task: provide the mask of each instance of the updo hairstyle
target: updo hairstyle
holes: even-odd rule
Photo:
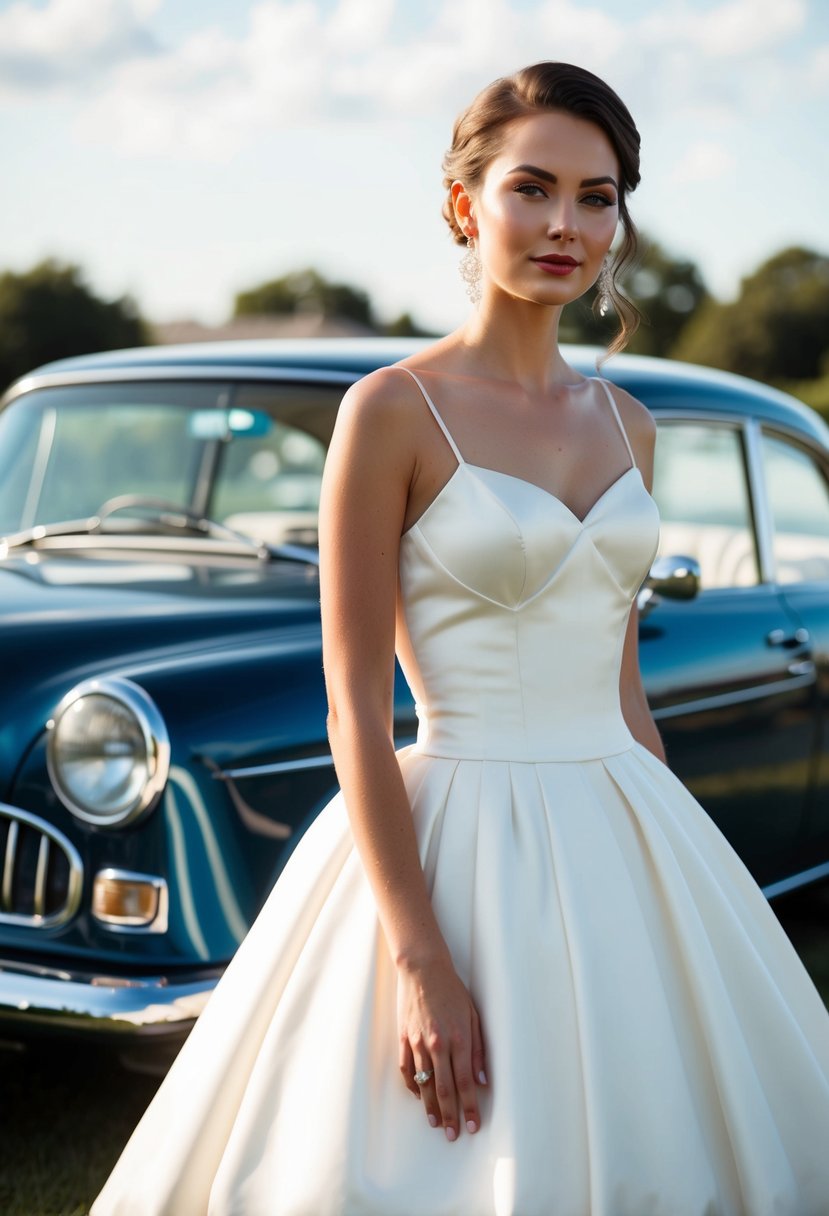
[[[546,110],[561,112],[593,123],[605,133],[615,151],[620,169],[618,204],[623,238],[611,268],[609,295],[622,327],[609,347],[608,355],[621,350],[640,324],[639,310],[620,290],[616,277],[637,258],[638,236],[627,207],[627,196],[640,181],[639,162],[640,137],[629,111],[615,92],[601,79],[585,69],[567,63],[541,62],[495,81],[480,92],[454,123],[452,144],[443,161],[445,197],[442,212],[457,243],[466,245],[466,238],[455,219],[450,186],[458,179],[472,195],[480,186],[489,163],[500,152],[506,137],[506,127],[512,120]]]

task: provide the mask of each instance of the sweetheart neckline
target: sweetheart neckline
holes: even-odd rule
[[[630,474],[636,472],[641,474],[638,466],[632,465],[616,477],[595,500],[583,517],[579,517],[559,496],[530,480],[513,474],[468,462],[464,462],[465,467],[481,472],[493,474],[519,483],[537,491],[563,508],[579,525],[584,526],[605,497]]]
[[[584,516],[580,518],[564,501],[552,492],[530,480],[504,471],[479,465],[466,461],[460,461],[448,479],[418,517],[403,533],[403,537],[414,531],[441,498],[463,469],[481,473],[487,473],[516,482],[536,491],[561,507],[580,528],[584,528],[603,500],[632,473],[639,474],[641,484],[646,493],[651,497],[641,478],[641,472],[637,465],[631,465],[609,484],[594,502]]]

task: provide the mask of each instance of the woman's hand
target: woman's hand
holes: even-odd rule
[[[481,1127],[476,1085],[486,1083],[485,1056],[479,1016],[468,992],[448,958],[422,966],[400,966],[398,972],[398,1023],[400,1050],[400,1070],[407,1088],[423,1101],[429,1122],[434,1127],[443,1126],[448,1140],[454,1141],[459,1133],[461,1112],[466,1129],[473,1134]],[[425,1084],[417,1085],[413,1075],[420,1071],[433,1073]]]

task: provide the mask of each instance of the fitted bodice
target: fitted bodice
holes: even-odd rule
[[[405,675],[416,697],[419,722],[417,749],[435,755],[518,761],[581,760],[625,751],[633,742],[620,709],[619,676],[624,638],[631,605],[654,556],[658,539],[658,511],[634,463],[603,492],[582,521],[554,495],[529,481],[465,462],[419,380],[419,386],[459,460],[453,475],[401,542],[400,573],[403,612],[414,662],[401,655]],[[608,399],[621,429],[622,424],[608,390]]]

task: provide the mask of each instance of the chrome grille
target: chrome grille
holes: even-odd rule
[[[0,803],[0,923],[12,924],[43,928],[53,928],[68,922],[76,912],[80,903],[83,881],[83,868],[79,853],[68,839],[49,823],[26,811]]]

